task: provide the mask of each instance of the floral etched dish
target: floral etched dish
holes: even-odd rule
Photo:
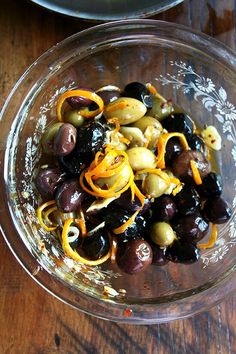
[[[19,261],[37,282],[57,297],[76,308],[103,318],[134,323],[158,323],[184,317],[203,310],[218,302],[235,288],[235,256],[236,232],[235,226],[236,182],[234,178],[236,166],[236,138],[235,121],[236,117],[235,98],[236,75],[235,70],[236,58],[235,54],[216,41],[184,27],[164,22],[148,20],[133,20],[101,25],[72,36],[47,52],[32,65],[18,82],[6,102],[1,114],[1,154],[2,166],[1,175],[5,183],[0,186],[3,197],[4,212],[1,217],[1,229],[7,243]],[[203,251],[200,262],[189,266],[169,264],[164,267],[153,267],[142,273],[132,276],[121,274],[116,266],[107,267],[103,266],[90,267],[77,263],[64,255],[56,239],[40,227],[36,216],[37,194],[33,183],[41,155],[40,139],[47,125],[54,117],[57,100],[62,93],[77,86],[91,86],[100,87],[111,83],[121,86],[130,81],[152,82],[165,97],[170,98],[192,116],[199,126],[214,125],[222,137],[223,147],[215,157],[217,167],[223,177],[225,198],[233,207],[233,215],[229,222],[219,228],[219,235],[215,246],[211,249]]]

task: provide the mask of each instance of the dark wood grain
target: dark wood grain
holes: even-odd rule
[[[137,354],[152,353],[198,354],[203,353],[217,354],[236,353],[236,331],[235,327],[236,317],[236,295],[230,297],[221,304],[208,311],[191,318],[163,325],[141,326],[122,325],[99,320],[76,311],[64,304],[53,298],[30,279],[14,258],[0,237],[1,258],[0,272],[0,354],[6,354],[89,353],[94,354],[99,353],[133,353]],[[67,18],[47,11],[36,6],[29,2],[21,0],[0,0],[0,107],[1,107],[15,82],[29,65],[34,60],[47,49],[59,41],[76,32],[91,26],[89,22]],[[186,0],[182,4],[154,18],[172,21],[193,27],[219,39],[234,49],[235,45],[235,1],[209,0]]]

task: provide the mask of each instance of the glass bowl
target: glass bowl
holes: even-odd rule
[[[40,57],[22,76],[7,99],[1,114],[1,217],[2,232],[8,245],[20,263],[37,282],[53,295],[75,308],[105,319],[140,324],[159,323],[185,317],[206,309],[220,301],[236,287],[235,269],[236,243],[235,215],[236,197],[236,100],[235,96],[236,84],[236,56],[232,51],[213,39],[190,29],[171,23],[149,20],[128,20],[97,26],[72,36],[52,48]],[[76,86],[97,88],[109,84],[113,84],[122,87],[130,81],[152,82],[165,97],[170,98],[190,114],[202,128],[205,124],[212,124],[217,128],[223,138],[223,148],[217,155],[217,163],[224,182],[224,196],[233,207],[233,216],[227,224],[219,226],[219,237],[213,249],[203,251],[200,261],[192,265],[183,265],[170,263],[163,267],[152,266],[144,272],[133,276],[121,274],[115,266],[86,267],[63,256],[60,246],[55,236],[48,234],[40,228],[35,212],[37,201],[33,180],[38,167],[41,152],[40,139],[45,128],[55,115],[55,105],[61,93]]]
[[[93,0],[82,0],[78,1],[70,0],[31,0],[33,2],[48,9],[62,14],[74,17],[87,19],[104,21],[122,19],[146,17],[165,11],[182,2],[184,0],[118,0],[98,0],[96,7]]]

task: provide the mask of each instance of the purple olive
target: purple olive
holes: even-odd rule
[[[165,162],[167,166],[170,166],[172,163],[173,159],[177,157],[183,150],[183,149],[178,139],[176,138],[173,138],[169,139],[166,146],[165,157]]]
[[[169,261],[165,256],[165,248],[161,248],[156,244],[151,241],[149,243],[152,249],[153,255],[152,264],[160,266],[162,266],[168,263]]]
[[[85,196],[85,193],[81,187],[78,180],[76,179],[69,179],[64,182],[58,189],[55,198],[58,208],[65,212],[71,212],[77,210],[80,206]]]
[[[127,190],[127,191],[121,194],[119,198],[115,199],[113,203],[110,205],[116,205],[127,211],[132,213],[133,212],[137,211],[141,206],[141,204],[139,200],[135,195],[135,197],[133,201],[131,201],[131,194],[130,190]],[[144,214],[148,209],[151,205],[151,201],[150,200],[146,198],[144,202],[144,205],[139,214]]]
[[[216,197],[209,199],[205,202],[203,210],[203,214],[207,220],[208,220],[213,223],[220,224],[226,223],[229,220],[232,215],[232,210],[228,203],[222,198],[220,197]]]
[[[102,90],[96,93],[103,99],[104,105],[106,105],[110,103],[111,102],[112,102],[120,97],[120,91],[116,90]]]
[[[177,211],[177,209],[176,205],[174,201],[170,196],[166,195],[163,195],[158,198],[157,197],[152,205],[153,215],[153,220],[160,221],[170,221],[175,215]]]
[[[79,96],[68,97],[67,100],[68,104],[70,105],[72,109],[77,110],[81,108],[82,107],[86,107],[90,105],[93,101],[85,97]],[[90,88],[85,88],[81,87],[76,90],[82,90],[92,92],[94,92],[95,91]]]
[[[205,220],[203,219],[201,215],[197,213],[198,214],[189,215],[178,218],[172,225],[172,226],[178,237],[187,241],[193,242],[197,242],[201,240],[206,234],[208,230],[209,226],[209,223]]]
[[[72,124],[66,123],[59,128],[59,129],[57,133],[54,138],[54,144],[53,146],[54,154],[60,156],[64,156],[70,154],[75,147],[76,141],[77,130],[76,129]]]
[[[146,241],[142,240],[131,240],[127,242],[122,242],[118,243],[118,249],[116,259],[117,264],[120,269],[124,272],[128,274],[133,274],[145,270],[152,262],[152,250],[150,246]]]
[[[62,174],[60,170],[57,168],[47,168],[43,169],[40,169],[35,179],[35,185],[38,191],[41,195],[43,199],[53,199],[55,195],[55,193],[58,187],[65,179],[65,174]]]

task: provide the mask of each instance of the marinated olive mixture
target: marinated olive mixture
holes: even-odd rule
[[[59,99],[57,106],[57,116],[58,122],[50,125],[42,137],[43,157],[50,154],[48,161],[54,161],[53,165],[45,165],[40,168],[35,179],[35,185],[43,200],[37,210],[39,222],[46,231],[51,232],[58,238],[66,255],[87,265],[99,265],[109,260],[117,265],[123,272],[131,274],[144,270],[151,264],[162,265],[170,262],[190,264],[198,260],[200,256],[200,249],[209,248],[214,245],[217,235],[216,224],[226,223],[232,213],[231,208],[222,197],[222,183],[221,176],[212,170],[210,162],[212,151],[221,149],[221,139],[216,129],[211,125],[200,131],[189,116],[174,109],[172,103],[160,95],[152,85],[133,82],[121,89],[111,85],[103,87],[96,91],[83,88],[65,92]],[[208,243],[197,243],[209,232]]]

